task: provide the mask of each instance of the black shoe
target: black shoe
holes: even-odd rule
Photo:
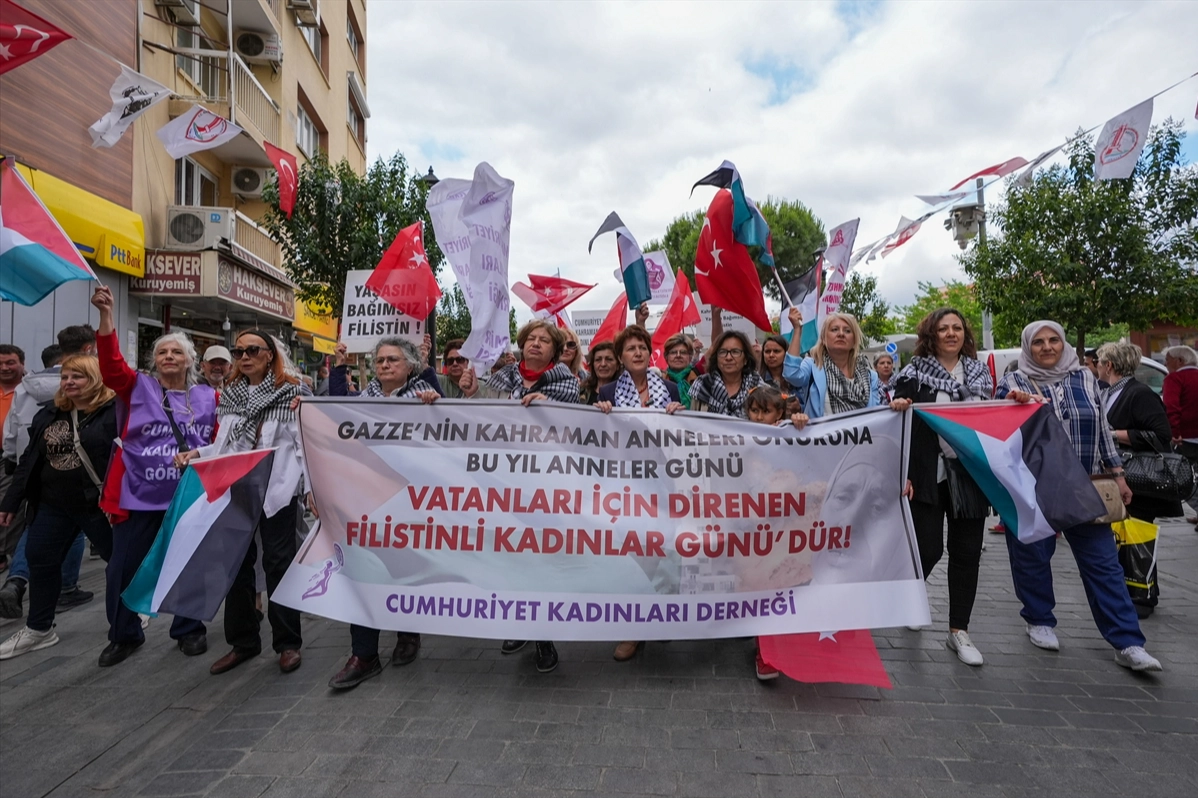
[[[89,541],[89,550],[88,559],[91,560],[100,559],[100,555],[97,550],[95,544],[91,544]]]
[[[135,650],[141,646],[143,642],[111,642],[101,653],[98,660],[99,667],[108,667],[116,665],[128,658]]]
[[[364,660],[356,656],[351,656],[343,669],[336,674],[328,683],[330,688],[339,689],[348,689],[356,686],[367,679],[378,675],[382,672],[381,660],[377,655],[369,660]]]
[[[501,653],[505,655],[512,654],[519,651],[527,645],[528,641],[504,640],[501,646]]]
[[[13,578],[6,581],[0,589],[0,618],[18,619],[23,617],[22,601],[26,590],[26,582],[19,578]]]
[[[187,656],[197,656],[206,653],[208,649],[205,633],[195,633],[190,635],[185,636],[177,641],[178,648]]]
[[[56,610],[65,610],[91,601],[94,596],[93,592],[85,591],[80,589],[77,587],[71,589],[62,591],[57,601]]]
[[[554,643],[549,641],[536,642],[536,667],[539,673],[546,673],[551,672],[557,668],[559,661],[558,655]]]
[[[421,641],[419,634],[400,632],[398,636],[398,641],[391,660],[391,666],[401,666],[409,664],[416,660],[420,649]]]

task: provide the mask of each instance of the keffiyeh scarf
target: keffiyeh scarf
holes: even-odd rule
[[[363,397],[378,398],[388,397],[397,398],[415,398],[420,393],[426,391],[436,391],[418,376],[414,376],[403,386],[388,395],[383,391],[380,381],[376,378],[371,380],[362,394]]]
[[[549,400],[566,403],[576,404],[580,402],[579,382],[568,366],[559,362],[542,375],[532,387],[525,388],[518,364],[510,364],[490,377],[487,385],[494,391],[507,395],[512,399],[520,399],[527,393],[543,393]]]
[[[871,366],[868,358],[864,355],[859,355],[855,363],[853,379],[847,379],[839,368],[828,359],[825,364],[825,371],[827,386],[828,407],[831,414],[836,414],[864,408],[869,404],[869,391],[871,380]]]
[[[735,396],[729,396],[722,377],[717,373],[711,373],[701,376],[691,387],[690,396],[693,401],[708,405],[708,412],[741,418],[745,418],[745,404],[751,390],[762,384],[762,378],[754,372],[746,375],[742,378],[740,390]]]
[[[937,391],[942,391],[949,395],[952,401],[989,400],[993,395],[993,382],[988,369],[976,359],[965,357],[960,358],[964,376],[964,383],[958,382],[935,357],[917,356],[900,373],[904,378],[912,379]]]
[[[626,370],[620,376],[616,384],[614,407],[631,407],[635,408],[644,407],[663,409],[672,401],[667,387],[664,380],[654,372],[650,371],[646,373],[646,380],[649,397],[648,403],[643,405],[640,395],[630,374]]]
[[[297,417],[291,406],[293,401],[299,394],[298,384],[284,382],[277,386],[273,374],[252,388],[245,379],[240,379],[222,389],[218,409],[218,416],[235,415],[241,418],[231,427],[229,439],[236,449],[251,449],[256,447],[260,425],[267,420],[282,421],[292,421]]]

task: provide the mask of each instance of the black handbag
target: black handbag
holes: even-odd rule
[[[1173,501],[1182,501],[1188,499],[1194,491],[1195,477],[1193,467],[1185,457],[1176,453],[1160,451],[1149,452],[1141,451],[1120,451],[1127,484],[1135,495]]]

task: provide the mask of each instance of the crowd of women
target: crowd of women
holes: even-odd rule
[[[1048,404],[1066,429],[1078,460],[1091,475],[1113,475],[1123,500],[1144,517],[1179,514],[1181,508],[1134,497],[1123,478],[1119,449],[1169,446],[1169,430],[1159,398],[1133,381],[1139,352],[1129,344],[1107,345],[1097,355],[1108,389],[1078,359],[1059,324],[1045,320],[1026,325],[1016,368],[997,382],[979,360],[972,330],[961,312],[943,307],[921,320],[913,359],[899,370],[890,355],[870,363],[857,319],[847,314],[828,315],[810,352],[801,353],[799,337],[769,336],[759,348],[742,332],[718,328],[704,359],[697,359],[692,337],[677,334],[664,343],[665,370],[651,367],[653,339],[643,326],[645,313],[611,340],[593,343],[584,361],[576,335],[544,321],[529,322],[517,333],[517,357],[481,379],[460,352],[461,340],[447,342],[441,374],[425,366],[427,353],[403,338],[382,338],[371,352],[374,377],[354,391],[346,348],[338,347],[328,384],[329,395],[417,399],[428,404],[442,397],[501,399],[526,407],[535,402],[585,403],[609,413],[613,408],[692,410],[802,428],[814,419],[882,405],[903,412],[914,403],[973,402],[995,398]],[[129,657],[145,640],[141,619],[120,600],[154,540],[182,471],[196,457],[271,447],[277,449],[257,535],[267,590],[272,595],[296,553],[296,530],[307,489],[297,419],[301,384],[280,343],[265,331],[247,329],[235,338],[232,373],[219,392],[198,378],[196,351],[185,333],[168,333],[155,342],[150,373],[135,373],[122,357],[112,319],[112,293],[100,286],[92,299],[100,314],[97,355],[77,355],[63,362],[58,392],[35,417],[11,487],[0,501],[0,526],[27,503],[30,610],[25,626],[0,645],[0,660],[57,644],[53,625],[63,562],[81,529],[106,561],[108,643],[98,663],[110,667]],[[925,578],[947,554],[948,609],[946,646],[966,665],[981,666],[984,656],[969,635],[989,504],[950,447],[916,416],[912,429],[906,491]],[[1160,670],[1161,664],[1145,651],[1137,611],[1126,589],[1111,525],[1095,521],[1061,531],[1071,546],[1098,631],[1115,650],[1116,663],[1134,670]],[[1008,535],[1006,541],[1013,581],[1031,645],[1058,650],[1051,564],[1056,538],[1025,545]],[[260,655],[262,613],[255,607],[257,547],[252,542],[225,601],[224,630],[229,651],[210,666],[215,675]],[[329,685],[348,689],[381,672],[380,631],[351,625],[351,657]],[[269,601],[266,614],[280,671],[291,672],[302,664],[300,612]],[[206,627],[198,620],[175,617],[169,633],[185,656],[207,651]],[[390,663],[401,666],[418,658],[420,635],[400,631]],[[550,672],[559,664],[553,641],[537,641],[534,648],[537,671]],[[633,658],[640,642],[624,640],[613,652],[618,661]],[[518,653],[528,642],[505,640],[501,652]],[[758,655],[759,679],[777,675]],[[793,329],[803,325],[798,309],[789,310]]]

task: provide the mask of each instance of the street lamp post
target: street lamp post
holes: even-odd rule
[[[425,325],[426,331],[430,338],[432,345],[428,354],[428,365],[435,368],[437,351],[436,340],[436,309],[434,304],[425,320]],[[427,174],[418,178],[417,181],[425,185],[426,189],[430,189],[438,183],[439,179],[434,173],[431,164]]]
[[[978,178],[976,183],[980,215],[978,233],[978,245],[981,250],[985,250],[987,242],[985,215],[984,184],[983,178]],[[982,313],[982,329],[983,349],[990,350],[994,349],[993,325],[992,314],[989,307],[984,307]]]

